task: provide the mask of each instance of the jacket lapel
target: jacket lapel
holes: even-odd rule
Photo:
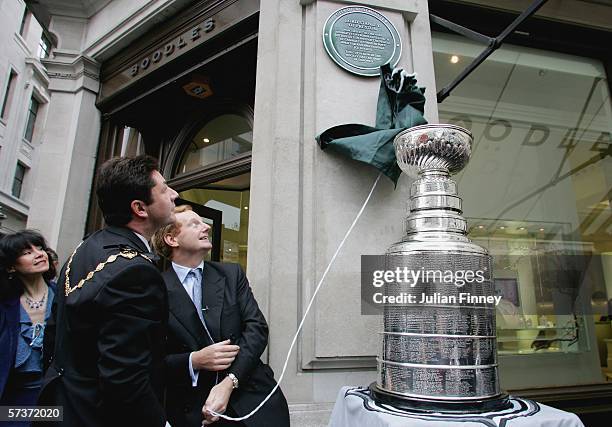
[[[224,297],[225,279],[212,264],[205,262],[203,273],[203,296],[202,307],[208,307],[203,311],[206,324],[211,334],[216,342],[220,341],[220,319],[224,301]]]
[[[180,282],[173,268],[171,266],[163,275],[167,287],[169,308],[172,313],[186,330],[191,334],[201,348],[209,344],[204,328],[197,314],[196,309],[191,299],[183,286]]]

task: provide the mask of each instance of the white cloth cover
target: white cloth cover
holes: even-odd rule
[[[498,412],[466,414],[459,415],[436,413],[429,414],[413,413],[400,410],[388,405],[378,405],[372,400],[368,388],[364,387],[344,387],[340,388],[328,427],[356,427],[360,426],[375,427],[541,427],[585,427],[579,418],[574,414],[559,410],[530,400],[517,397],[510,397],[512,408]]]

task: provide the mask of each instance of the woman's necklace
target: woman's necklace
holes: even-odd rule
[[[39,301],[29,298],[28,296],[24,294],[25,300],[31,310],[36,310],[40,309],[45,306],[46,295],[46,291],[45,293]]]

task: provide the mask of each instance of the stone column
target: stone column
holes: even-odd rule
[[[99,88],[99,64],[93,60],[74,52],[56,51],[53,59],[43,61],[48,71],[50,99],[48,106],[44,139],[38,148],[33,171],[36,175],[27,226],[38,229],[44,234],[52,247],[56,248],[61,260],[65,260],[75,246],[83,238],[100,129],[100,113],[94,104]]]
[[[270,323],[269,361],[278,378],[293,335],[323,271],[364,200],[377,175],[375,168],[318,149],[314,137],[331,126],[347,123],[374,124],[380,77],[358,77],[338,67],[328,56],[321,40],[326,18],[340,7],[356,4],[348,1],[302,0],[262,0],[260,14],[251,180],[248,274],[258,300]],[[383,254],[387,247],[403,235],[402,225],[410,181],[402,177],[396,190],[388,179],[383,177],[370,203],[339,256],[314,304],[292,357],[282,387],[292,405],[294,425],[310,425],[327,422],[330,408],[341,385],[368,385],[376,377],[375,360],[378,344],[379,316],[362,316],[360,312],[360,254]],[[355,2],[384,14],[399,31],[404,47],[398,66],[419,74],[419,84],[427,87],[426,118],[432,122],[438,121],[427,0],[371,0]]]

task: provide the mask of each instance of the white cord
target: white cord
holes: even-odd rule
[[[208,411],[215,416],[228,420],[235,421],[241,421],[251,417],[266,403],[279,386],[284,376],[288,363],[291,354],[299,334],[316,296],[320,289],[331,267],[344,244],[350,234],[358,221],[370,199],[379,180],[382,175],[382,171],[378,175],[369,193],[362,206],[331,259],[318,284],[312,296],[301,321],[294,336],[286,357],[282,371],[276,385],[262,402],[258,406],[245,416],[239,417],[232,417],[220,414],[213,411]]]

